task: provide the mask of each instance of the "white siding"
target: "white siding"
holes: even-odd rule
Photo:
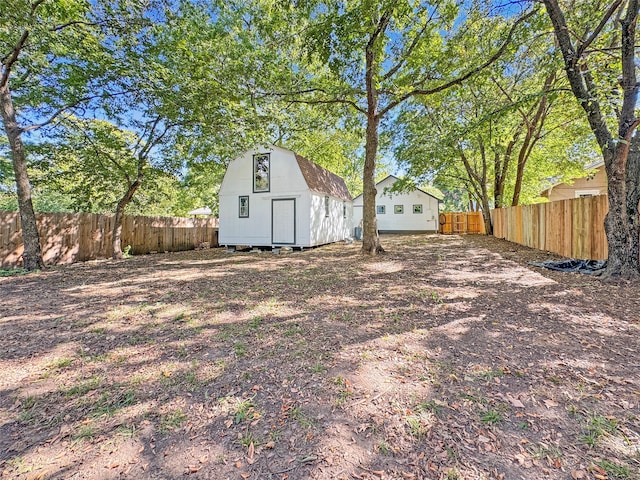
[[[377,192],[376,197],[376,208],[382,204],[385,208],[386,213],[377,215],[378,230],[394,232],[407,231],[438,231],[438,199],[419,190],[401,193],[384,193],[385,188],[390,188],[397,179],[391,176],[376,185]],[[354,226],[359,225],[363,215],[362,211],[363,197],[359,196],[354,199]],[[414,213],[413,205],[422,205],[422,213]],[[403,213],[394,213],[395,207],[399,205],[403,206]]]
[[[308,207],[307,209],[309,193],[306,184],[293,153],[276,147],[248,152],[230,163],[220,188],[219,199],[219,244],[224,245],[243,245],[268,246],[272,245],[271,232],[272,213],[271,199],[276,198],[296,198],[296,245],[309,236],[303,233],[309,229]],[[270,152],[270,192],[253,193],[253,154]],[[239,196],[249,196],[249,218],[239,218]]]
[[[353,205],[351,201],[347,201],[347,218],[343,218],[343,200],[330,197],[329,205],[330,217],[325,217],[324,194],[310,192],[293,152],[275,147],[268,149],[251,151],[230,163],[220,188],[219,199],[219,244],[225,245],[272,246],[272,199],[295,199],[296,218],[295,223],[296,236],[294,246],[299,247],[315,246],[340,241],[352,235]],[[270,160],[270,192],[253,193],[253,154],[267,152],[271,153]],[[239,218],[239,196],[249,196],[249,218]]]
[[[326,216],[325,201],[325,195],[321,195],[313,192],[311,195],[310,216],[311,222],[311,245],[320,245],[343,240],[351,236],[353,208],[352,202],[347,202],[333,197],[329,197],[329,217]],[[343,206],[346,206],[346,219],[343,214]]]

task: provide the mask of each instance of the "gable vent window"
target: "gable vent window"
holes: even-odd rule
[[[257,154],[253,156],[253,193],[270,192],[270,154],[267,153],[263,154]]]
[[[329,196],[325,196],[324,198],[325,216],[325,217],[329,217]]]

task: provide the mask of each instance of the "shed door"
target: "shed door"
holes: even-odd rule
[[[272,244],[295,244],[295,199],[272,199]]]

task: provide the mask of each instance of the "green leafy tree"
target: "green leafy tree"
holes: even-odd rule
[[[413,97],[427,97],[460,84],[492,64],[504,53],[516,27],[531,17],[528,13],[510,23],[499,17],[487,18],[487,11],[479,12],[475,4],[468,9],[454,2],[433,3],[413,0],[301,2],[296,17],[287,25],[301,25],[303,42],[294,44],[295,51],[287,54],[294,59],[301,50],[305,55],[301,64],[279,79],[282,98],[290,102],[302,102],[313,105],[342,104],[361,114],[365,131],[363,177],[363,253],[374,254],[383,250],[377,232],[375,209],[375,171],[380,142],[380,127],[393,122],[393,111]]]
[[[4,130],[8,140],[16,185],[17,202],[20,212],[24,245],[23,263],[25,268],[31,270],[44,267],[33,205],[23,136],[38,129],[42,136],[45,129],[55,127],[56,120],[74,110],[91,107],[94,101],[119,93],[108,87],[120,71],[114,64],[112,48],[117,48],[117,38],[141,17],[142,2],[131,0],[125,2],[58,0],[5,0],[0,21],[0,108]]]
[[[638,156],[630,153],[635,132],[640,122],[637,113],[638,92],[636,31],[640,2],[636,0],[605,2],[588,2],[576,5],[557,0],[543,0],[548,15],[552,23],[558,47],[563,56],[565,72],[573,93],[584,112],[602,153],[608,180],[608,195],[609,211],[605,220],[605,227],[608,243],[608,261],[605,276],[637,277],[640,271],[640,227],[638,206],[640,199],[640,168]]]

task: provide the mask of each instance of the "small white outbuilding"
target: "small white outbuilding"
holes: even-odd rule
[[[344,240],[350,237],[353,221],[353,201],[343,179],[292,151],[274,146],[249,151],[229,164],[219,191],[219,244],[226,246],[272,247],[287,246],[296,248],[311,247]]]
[[[378,230],[381,233],[438,232],[439,200],[432,195],[417,188],[407,192],[393,192],[389,191],[398,178],[391,174],[376,184],[376,214]],[[354,222],[357,226],[363,219],[363,194],[354,198]]]

